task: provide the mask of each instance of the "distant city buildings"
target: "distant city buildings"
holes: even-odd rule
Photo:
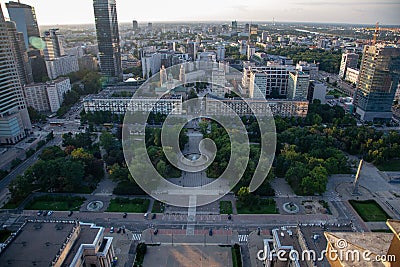
[[[118,80],[122,79],[121,51],[120,46],[116,4],[115,0],[95,0],[93,1],[95,20],[100,62],[100,68],[103,75],[109,78],[115,78]]]
[[[392,119],[392,110],[391,110],[398,85],[400,77],[400,48],[392,47],[379,44],[377,45],[365,46],[359,76],[356,92],[356,97],[355,101],[356,107],[356,114],[362,121],[377,121],[381,120],[388,121]]]
[[[65,94],[71,90],[71,86],[69,78],[64,77],[54,80],[50,82],[42,83],[38,83],[25,86],[24,89],[27,105],[31,107],[40,112],[57,112],[63,103]]]
[[[139,29],[138,22],[135,20],[133,20],[132,23],[132,27],[133,31],[137,31]]]

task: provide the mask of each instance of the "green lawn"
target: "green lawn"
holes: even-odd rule
[[[381,164],[380,164],[376,166],[380,171],[400,171],[400,159],[393,159]]]
[[[139,213],[143,213],[147,212],[150,201],[150,200],[146,199],[142,199],[136,198],[137,199],[120,198],[116,198],[111,200],[109,205],[106,211],[109,212],[124,212]]]
[[[35,198],[25,206],[25,210],[48,210],[63,211],[67,211],[71,210],[74,211],[78,211],[86,199],[82,197],[77,197],[55,196],[51,196],[47,195],[45,196],[37,197]]]
[[[220,201],[220,214],[232,214],[233,212],[232,205],[231,201]]]
[[[238,214],[278,214],[275,201],[272,199],[260,199],[260,203],[258,205],[249,207],[247,206],[243,206],[238,200],[237,205],[237,210]]]
[[[162,213],[164,212],[165,204],[159,201],[155,200],[152,208],[152,213]]]
[[[391,219],[391,218],[379,205],[376,201],[372,200],[362,201],[353,200],[349,200],[349,202],[360,216],[365,222],[375,222],[386,221],[387,219]]]

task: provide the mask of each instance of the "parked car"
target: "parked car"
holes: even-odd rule
[[[114,233],[114,227],[111,227],[110,229],[110,233]]]
[[[213,231],[211,227],[209,230],[209,236],[212,236],[213,235]]]
[[[129,214],[125,213],[123,214],[123,218],[127,218],[127,215]]]
[[[39,216],[43,214],[43,212],[44,211],[40,210],[37,212],[37,216]]]
[[[152,214],[152,219],[156,219],[156,214]]]
[[[153,233],[155,235],[159,234],[158,233],[158,229],[156,228]]]
[[[48,211],[47,216],[51,216],[53,213],[53,211]]]
[[[71,217],[73,215],[73,211],[70,211],[68,215],[68,217]]]
[[[149,218],[148,217],[148,213],[145,213],[144,216],[145,219]]]

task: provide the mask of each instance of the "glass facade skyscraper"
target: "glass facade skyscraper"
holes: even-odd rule
[[[93,2],[97,37],[99,52],[100,66],[102,74],[108,78],[117,78],[120,80],[122,77],[121,52],[120,50],[119,33],[116,6],[116,0],[94,0]]]
[[[356,114],[362,121],[390,120],[392,117],[392,112],[391,110],[398,85],[400,76],[400,48],[382,45],[375,45],[373,46],[366,46],[364,50],[355,98],[356,110]]]
[[[17,2],[10,1],[9,3],[5,3],[11,20],[15,22],[16,26],[18,32],[22,32],[23,33],[25,45],[27,50],[32,47],[29,42],[30,38],[34,38],[35,37],[39,38],[40,34],[38,25],[35,12],[35,9],[31,6]]]

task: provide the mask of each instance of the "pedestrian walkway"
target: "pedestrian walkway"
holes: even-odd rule
[[[248,235],[238,235],[238,239],[240,243],[246,243],[248,240]]]
[[[132,236],[132,241],[140,241],[142,237],[142,234],[140,233],[133,233]]]

